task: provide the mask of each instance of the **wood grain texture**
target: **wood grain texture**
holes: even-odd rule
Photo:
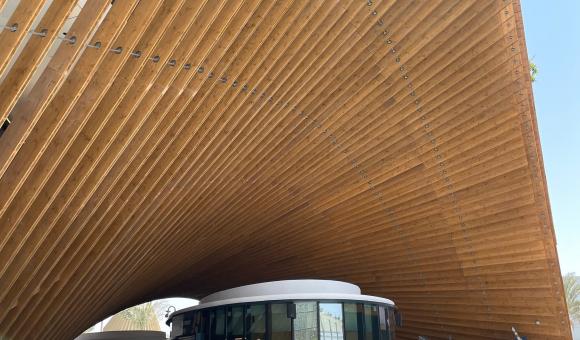
[[[511,326],[532,339],[571,339],[570,329],[563,294],[530,81],[520,5],[518,0],[324,1],[292,0],[274,2],[259,0],[213,1],[88,1],[69,31],[77,37],[77,44],[62,43],[50,61],[46,52],[74,2],[55,0],[40,22],[49,29],[48,37],[30,39],[0,85],[0,114],[12,114],[14,121],[0,138],[0,312],[0,335],[12,339],[70,339],[99,320],[126,307],[155,298],[181,296],[198,298],[220,289],[269,280],[300,278],[340,279],[358,284],[368,294],[392,298],[405,314],[405,326],[399,330],[399,338],[511,339]],[[41,4],[23,2],[13,16],[30,26]],[[9,43],[0,64],[3,68],[23,38],[5,30],[0,38]],[[44,61],[49,65],[35,84],[30,84],[32,71]],[[102,48],[84,48],[99,41]]]

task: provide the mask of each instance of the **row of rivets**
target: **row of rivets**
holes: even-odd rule
[[[391,219],[391,223],[393,224],[396,231],[400,233],[402,228],[400,224],[392,219],[396,218],[395,217],[395,213],[392,209],[387,206],[383,198],[383,194],[379,191],[371,180],[366,181],[369,188],[382,207],[382,211],[386,214],[387,218]],[[373,2],[372,0],[368,0],[367,5],[371,11],[371,16],[378,16],[378,11],[372,8]],[[408,255],[410,255],[410,245],[411,241],[407,238],[401,239],[405,245],[405,249]],[[368,175],[366,171],[362,170],[358,172],[363,180],[367,180]],[[386,24],[382,18],[379,18],[376,23],[380,28]],[[420,272],[419,275],[419,282],[422,282],[423,286],[425,286],[425,282],[422,278],[424,273]],[[383,35],[388,37],[390,33],[389,29],[383,29],[382,34]],[[342,146],[335,141],[336,140],[331,140],[334,145],[335,143],[338,149]],[[385,42],[389,45],[393,43],[392,39],[388,38]],[[391,51],[392,53],[396,53],[394,47]],[[342,152],[348,157],[346,151]]]
[[[453,185],[447,173],[446,167],[446,163],[443,159],[443,155],[439,151],[439,147],[437,147],[437,141],[430,129],[429,123],[425,123],[423,126],[426,132],[426,136],[434,146],[433,150],[435,159],[441,170],[439,173],[441,177],[446,184],[445,187],[450,191],[449,198],[454,207],[453,210],[458,217],[463,234],[463,237],[473,257],[475,254],[472,244],[472,238],[468,235],[466,227],[467,227],[456,196],[453,190]],[[408,81],[409,95],[416,98],[413,102],[414,102],[417,112],[422,114],[420,118],[421,121],[425,121],[428,118],[422,112],[421,101],[417,94],[413,84],[405,67],[402,65],[399,69],[401,76],[404,80]],[[478,277],[480,286],[482,290],[482,294],[486,300],[487,299],[485,290],[486,286],[480,275]],[[401,59],[399,55],[397,55],[397,50],[394,46],[390,51],[391,53],[396,55],[395,60],[397,64],[401,63]],[[394,44],[393,38],[388,38],[385,44],[390,45]],[[377,24],[382,27],[383,21],[379,21]],[[388,36],[388,30],[385,30],[383,34]],[[487,317],[489,318],[492,316],[488,313]],[[475,265],[477,260],[472,260]],[[477,269],[479,272],[479,268],[475,266]]]
[[[40,37],[46,37],[48,34],[48,29],[44,28],[39,31],[27,31],[29,34]],[[67,36],[62,37],[58,36],[56,38],[67,42],[72,45],[76,44],[77,40],[77,36],[65,37]],[[9,30],[11,32],[17,32],[19,27],[18,23],[15,23],[11,25],[4,25],[3,29]],[[102,43],[98,41],[92,44],[88,43],[86,47],[95,49],[99,49],[102,47]],[[120,47],[113,48],[109,50],[112,53],[117,54],[121,54],[124,48]],[[135,58],[140,58],[143,52],[139,51],[134,51],[129,54]],[[160,56],[157,55],[147,58],[155,63],[160,62]],[[168,66],[176,66],[178,62],[174,59],[168,61]],[[185,64],[184,67],[187,70],[191,68],[191,64]]]

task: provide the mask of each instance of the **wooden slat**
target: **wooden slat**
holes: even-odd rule
[[[77,0],[61,0],[59,1],[53,1],[34,31],[38,33],[46,32],[46,36],[32,36],[15,62],[8,71],[6,78],[2,83],[0,89],[0,118],[2,122],[6,118],[18,99],[38,65],[43,59],[55,38],[59,34],[59,30],[75,4]]]
[[[145,55],[149,55],[153,47],[157,42],[160,36],[163,32],[163,28],[167,29],[167,25],[179,9],[183,2],[178,1],[164,3],[159,15],[163,19],[156,21],[156,25],[150,26],[144,34],[142,41],[137,45],[136,49],[140,51]],[[109,90],[106,97],[102,101],[89,121],[85,126],[86,131],[80,132],[85,136],[92,135],[90,131],[98,128],[101,123],[100,130],[103,126],[106,121],[102,116],[100,112],[104,113],[116,106],[115,102],[116,98],[126,91],[123,86],[127,87],[130,83],[116,81]],[[140,63],[130,63],[126,65],[120,76],[124,79],[126,77],[135,77],[139,69],[147,63],[147,59],[143,58]],[[37,271],[39,267],[39,263],[43,263],[44,259],[36,257],[32,259],[36,263],[27,265]],[[48,237],[39,231],[33,235],[35,241],[30,243],[37,243],[40,237]],[[72,167],[77,158],[70,156],[65,158],[72,162],[66,167]],[[66,192],[61,194],[65,200],[71,198],[72,194]],[[56,169],[54,174],[67,174]],[[58,233],[49,234],[56,237]],[[90,141],[83,139],[85,143]],[[52,242],[45,239],[44,242]],[[76,152],[72,154],[77,154],[81,151]],[[26,289],[20,292],[25,293]],[[137,79],[138,82],[143,79]],[[47,221],[42,223],[51,223]]]
[[[0,138],[0,310],[0,337],[70,339],[94,322],[121,309],[154,298],[176,295],[199,297],[217,290],[259,281],[310,277],[345,280],[361,285],[365,293],[392,298],[407,316],[398,338],[502,339],[511,337],[511,326],[531,338],[570,339],[570,331],[563,296],[529,77],[520,5],[516,0],[470,1],[372,1],[242,0],[229,2],[175,0],[167,1],[91,1],[86,4],[67,36],[77,35],[78,44],[63,43],[30,93],[19,97],[50,44],[33,36],[0,87],[2,116],[11,113],[15,120]],[[57,2],[71,6],[67,0],[55,0],[41,25],[59,28],[65,15],[55,10]],[[100,40],[101,49],[84,47]],[[140,50],[138,59],[128,53]],[[110,51],[122,46],[120,55]]]
[[[144,36],[144,43],[139,47],[146,47],[143,49],[139,49],[144,53],[149,51],[153,46],[148,47],[145,45],[158,42],[159,37],[163,32],[164,27],[170,23],[172,18],[179,12],[182,20],[184,16],[189,16],[189,11],[195,11],[195,6],[191,6],[191,1],[188,6],[188,10],[181,8],[183,2],[179,1],[169,2],[164,3],[164,8],[162,8],[159,20],[154,21],[158,27],[148,32],[148,36]],[[131,76],[135,76],[135,71],[138,71],[131,65],[127,65],[127,66],[123,73],[124,77]],[[148,80],[142,77],[136,79],[137,89],[147,84]],[[108,91],[111,96],[118,96],[120,88],[116,86]],[[94,118],[98,117],[101,111],[102,107],[99,107],[99,113],[92,114]],[[74,165],[74,158],[69,156],[68,160],[73,161],[69,167]],[[46,235],[38,234],[35,239],[37,240],[41,237],[46,237]],[[104,102],[104,107],[108,107],[111,102]],[[156,72],[161,67],[153,67],[152,69]],[[134,19],[139,19],[141,16],[135,16]],[[145,64],[147,59],[144,58],[143,67]],[[87,128],[91,129],[96,126],[90,126]],[[151,67],[151,63],[148,63],[147,67]],[[87,136],[87,131],[82,133]],[[158,48],[164,49],[163,45]],[[94,124],[98,124],[97,120]],[[112,99],[110,96],[108,99]],[[66,174],[66,172],[61,174]]]
[[[81,93],[90,85],[92,76],[96,74],[98,66],[109,53],[109,49],[113,48],[113,42],[126,23],[126,19],[137,2],[136,0],[124,2],[118,6],[114,6],[105,19],[99,29],[95,34],[102,43],[104,48],[96,49],[86,49],[75,66],[71,74],[55,96],[42,112],[42,116],[35,126],[35,134],[30,136],[10,165],[0,181],[6,190],[2,191],[0,199],[2,206],[0,212],[5,219],[8,215],[4,214],[20,188],[27,179],[56,133],[81,96],[72,94]],[[91,95],[90,91],[83,98],[81,103],[91,101],[87,97]],[[105,70],[106,74],[114,75],[115,69]],[[3,230],[3,235],[11,235],[12,230]],[[48,178],[30,178],[34,181],[44,181]],[[9,211],[7,213],[18,213],[21,209]],[[29,204],[32,202],[20,201],[21,204]],[[0,223],[3,227],[9,224]],[[1,242],[0,247],[5,245]]]
[[[182,2],[178,1],[174,3],[168,2],[162,7],[160,17],[164,19],[156,20],[156,24],[152,26],[145,32],[140,32],[143,36],[143,41],[135,47],[143,53],[149,54],[152,44],[156,42],[162,32],[164,27],[169,24],[170,20],[179,9]],[[108,91],[109,97],[105,97],[101,102],[102,105],[97,108],[93,113],[92,117],[97,121],[89,121],[84,125],[90,129],[95,128],[97,123],[103,119],[101,112],[111,105],[114,107],[114,103],[110,95],[116,96],[123,90],[121,86],[128,86],[122,82],[116,82]],[[125,66],[119,77],[126,79],[134,77],[136,72],[146,63],[147,59],[144,57],[141,63],[131,63]],[[117,40],[118,44],[124,43],[127,44],[127,39],[135,39],[140,36],[125,36],[122,34]],[[42,235],[37,233],[29,237],[28,241],[31,245],[36,243]],[[12,270],[20,269],[24,269],[23,263],[12,262]],[[57,169],[53,177],[63,176],[67,173]],[[61,143],[72,139],[69,137],[64,137],[56,136],[55,138],[61,138]],[[74,114],[78,116],[85,114],[87,110],[81,108],[80,112]],[[76,158],[70,156],[65,158],[73,164]],[[108,61],[112,63],[119,63],[122,59],[114,59]],[[75,126],[62,126],[61,130],[68,128],[69,131]],[[43,171],[50,170],[46,165],[39,168]],[[58,153],[54,151],[48,153],[51,157]],[[81,132],[84,136],[88,136],[89,132]],[[39,200],[38,203],[46,204],[46,201]],[[106,66],[109,68],[116,66],[114,64]],[[145,7],[144,12],[150,12]],[[151,20],[151,16],[145,19]],[[64,165],[69,168],[72,165]],[[32,268],[38,268],[35,264]],[[20,251],[31,252],[24,250],[20,249]],[[107,82],[100,81],[106,85]],[[87,142],[86,138],[81,140]],[[34,260],[41,260],[41,258],[37,258]],[[78,111],[78,106],[74,109]],[[54,190],[49,187],[48,190]],[[120,42],[124,39],[126,41]],[[153,15],[155,12],[151,12]]]
[[[12,31],[12,30],[3,29],[0,32],[0,45],[2,48],[0,51],[0,75],[4,74],[6,68],[10,60],[14,55],[18,46],[26,36],[27,32],[30,28],[37,14],[45,2],[40,0],[38,1],[20,1],[9,19],[7,25],[9,26],[16,25],[16,30]]]
[[[78,43],[73,45],[67,44],[61,45],[47,66],[43,73],[32,88],[29,95],[18,102],[13,109],[15,113],[11,127],[3,135],[4,139],[0,146],[0,174],[3,175],[39,119],[43,110],[62,85],[74,64],[79,54],[84,48],[94,28],[109,5],[108,1],[90,1],[84,6],[67,34],[77,37]]]

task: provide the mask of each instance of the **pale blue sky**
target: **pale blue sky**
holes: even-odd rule
[[[557,0],[553,1],[531,0],[523,0],[522,4],[527,45],[529,56],[539,67],[539,75],[533,87],[546,173],[562,273],[573,271],[580,275],[580,121],[580,30],[580,0]]]

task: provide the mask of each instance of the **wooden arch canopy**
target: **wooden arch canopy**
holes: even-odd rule
[[[511,339],[511,326],[533,339],[570,339],[570,329],[563,294],[529,76],[519,0],[324,1],[296,0],[277,1],[125,0],[110,1],[22,0],[16,5],[0,35],[0,115],[5,129],[0,138],[0,335],[10,339],[70,339],[105,316],[149,299],[176,295],[198,297],[224,288],[268,280],[296,278],[340,279],[360,285],[365,293],[393,298],[405,314],[405,326],[398,332],[402,338]],[[73,20],[63,36],[63,25]]]

